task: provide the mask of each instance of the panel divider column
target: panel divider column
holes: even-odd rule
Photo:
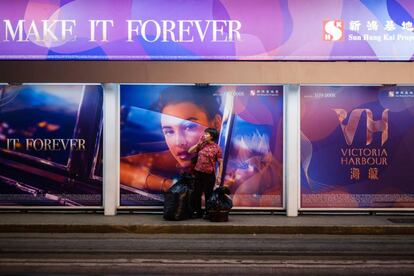
[[[287,216],[292,217],[298,216],[300,191],[299,187],[300,183],[300,85],[285,85],[285,90],[284,94],[285,100],[284,123],[285,123],[284,156],[284,178],[286,190],[285,192],[286,198],[286,210]]]
[[[103,84],[104,102],[104,106],[103,110],[104,114],[103,123],[104,128],[103,135],[103,194],[104,214],[108,216],[116,215],[119,204],[120,155],[120,111],[119,113],[120,105],[120,84],[107,83],[109,84]]]

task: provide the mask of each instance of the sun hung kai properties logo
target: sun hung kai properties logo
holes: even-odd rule
[[[343,19],[334,19],[324,20],[322,23],[322,40],[329,42],[334,42],[349,41],[353,42],[368,41],[391,43],[395,41],[410,43],[414,42],[414,22],[401,20],[399,23],[392,20],[381,21],[369,19],[370,20],[361,20],[356,18],[345,22]]]
[[[401,89],[399,90],[394,90],[388,91],[388,97],[392,97],[392,98],[396,97],[403,98],[414,98],[414,91],[411,89]]]
[[[326,41],[340,41],[344,40],[344,21],[342,20],[325,20],[323,23],[323,40]]]

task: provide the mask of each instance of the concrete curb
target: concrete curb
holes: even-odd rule
[[[143,234],[314,234],[337,235],[414,235],[414,226],[383,226],[379,225],[373,226],[279,226],[251,226],[229,225],[129,225],[112,225],[108,224],[88,225],[60,224],[34,224],[30,225],[14,224],[5,224],[0,226],[0,233],[120,233]]]

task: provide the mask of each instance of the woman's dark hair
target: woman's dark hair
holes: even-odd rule
[[[158,103],[158,109],[161,113],[165,106],[170,104],[174,104],[184,102],[190,102],[198,106],[204,110],[210,120],[213,119],[216,114],[220,114],[220,97],[214,95],[217,93],[218,88],[213,86],[187,86],[182,85],[178,86],[172,86],[165,89],[161,92]]]
[[[209,133],[211,136],[214,142],[217,142],[219,137],[219,131],[218,133],[217,129],[213,128],[208,128],[204,130],[205,133]]]

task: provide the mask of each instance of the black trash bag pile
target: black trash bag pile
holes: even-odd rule
[[[191,218],[194,209],[192,205],[194,193],[194,185],[195,179],[191,174],[185,173],[180,176],[178,180],[164,195],[164,209],[163,216],[165,220],[182,220],[186,219]]]
[[[221,186],[214,190],[210,198],[207,203],[207,208],[208,212],[223,211],[229,211],[233,206],[232,200],[230,196],[230,190],[227,188],[229,187]]]

